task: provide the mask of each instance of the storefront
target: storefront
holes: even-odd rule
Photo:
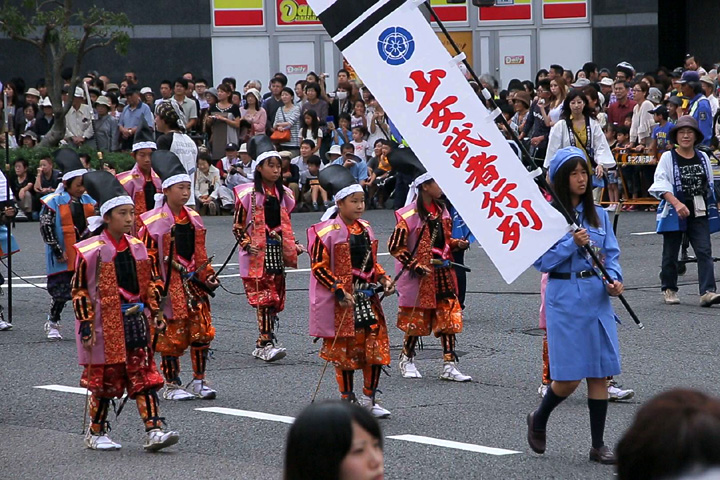
[[[497,0],[497,6],[479,8],[461,0],[430,0],[433,7],[478,73],[492,73],[504,86],[511,78],[532,79],[538,69],[555,62],[575,71],[593,57],[590,0]],[[212,0],[212,38],[214,83],[218,83],[225,75],[243,78],[258,77],[264,85],[274,72],[285,72],[291,83],[304,78],[308,72],[329,73],[329,89],[334,87],[335,73],[342,65],[342,56],[334,46],[305,0]]]

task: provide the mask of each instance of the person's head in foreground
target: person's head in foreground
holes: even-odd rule
[[[328,401],[310,405],[297,418],[289,431],[286,448],[284,480],[383,480],[384,474],[383,440],[379,424],[369,411],[357,405],[342,401]]]
[[[720,466],[720,400],[695,390],[675,389],[658,395],[652,399],[638,411],[632,424],[617,445],[616,452],[618,461],[617,470],[619,480],[644,480],[690,478],[694,475]],[[702,476],[697,478],[719,478]]]

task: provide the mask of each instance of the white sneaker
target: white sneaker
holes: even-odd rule
[[[7,322],[3,319],[0,318],[0,331],[4,331],[11,330],[12,328],[12,324]]]
[[[707,292],[700,297],[700,303],[702,307],[709,307],[716,304],[720,303],[720,294],[713,292]]]
[[[180,386],[173,383],[168,383],[165,387],[163,394],[163,398],[166,400],[179,401],[186,401],[195,399],[196,397],[194,394],[187,391]]]
[[[463,374],[457,369],[456,362],[453,361],[449,362],[444,362],[443,371],[440,378],[444,380],[459,382],[468,382],[472,380],[472,377]]]
[[[216,399],[216,391],[208,386],[204,380],[194,379],[189,386],[190,393],[194,394],[197,398],[204,399]]]
[[[538,389],[538,393],[541,398],[545,397],[546,394],[549,387],[549,385],[545,384],[541,384]]]
[[[146,437],[143,448],[147,451],[157,451],[175,444],[179,442],[179,435],[176,431],[163,432],[161,429],[157,428],[149,431]]]
[[[676,292],[669,289],[667,289],[663,291],[664,303],[669,305],[673,305],[680,304],[680,301]]]
[[[608,383],[608,397],[609,401],[617,401],[628,400],[634,397],[635,392],[631,389],[624,389],[613,380],[609,380]]]
[[[392,413],[375,402],[373,402],[373,399],[363,394],[360,394],[357,399],[358,404],[370,411],[373,416],[377,418],[389,418]]]
[[[422,376],[416,367],[413,358],[409,357],[401,353],[399,365],[401,372],[403,378],[422,378]]]
[[[285,357],[287,353],[285,348],[279,347],[274,346],[271,342],[262,347],[256,347],[252,353],[253,356],[266,362],[271,362],[279,360]]]
[[[89,428],[84,439],[85,444],[88,449],[106,451],[117,450],[121,449],[121,444],[114,442],[108,437],[106,433],[100,434],[93,434]]]
[[[54,340],[62,340],[62,337],[59,331],[59,323],[52,322],[49,320],[45,323],[44,328],[47,339]]]

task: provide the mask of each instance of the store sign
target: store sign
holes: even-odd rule
[[[288,75],[308,74],[309,70],[307,63],[302,65],[286,65],[285,72]]]
[[[277,0],[277,25],[315,25],[320,23],[310,6],[308,5],[306,0]]]
[[[515,55],[513,56],[505,56],[504,59],[504,64],[507,65],[521,65],[525,64],[525,56],[523,55]]]

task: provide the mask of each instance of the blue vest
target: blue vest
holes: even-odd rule
[[[56,192],[44,196],[41,200],[45,207],[50,209],[56,212],[54,229],[61,250],[67,254],[69,259],[74,257],[74,251],[71,246],[66,244],[65,237],[63,230],[63,216],[60,210],[62,205],[69,205],[71,201],[71,197],[67,192],[57,193]],[[47,244],[45,249],[46,257],[46,270],[48,275],[52,275],[70,270],[74,270],[74,262],[70,267],[67,262],[63,262],[55,256],[51,247]],[[81,204],[86,205],[95,205],[96,201],[86,193],[79,198]],[[72,218],[69,218],[70,223],[72,224]]]

